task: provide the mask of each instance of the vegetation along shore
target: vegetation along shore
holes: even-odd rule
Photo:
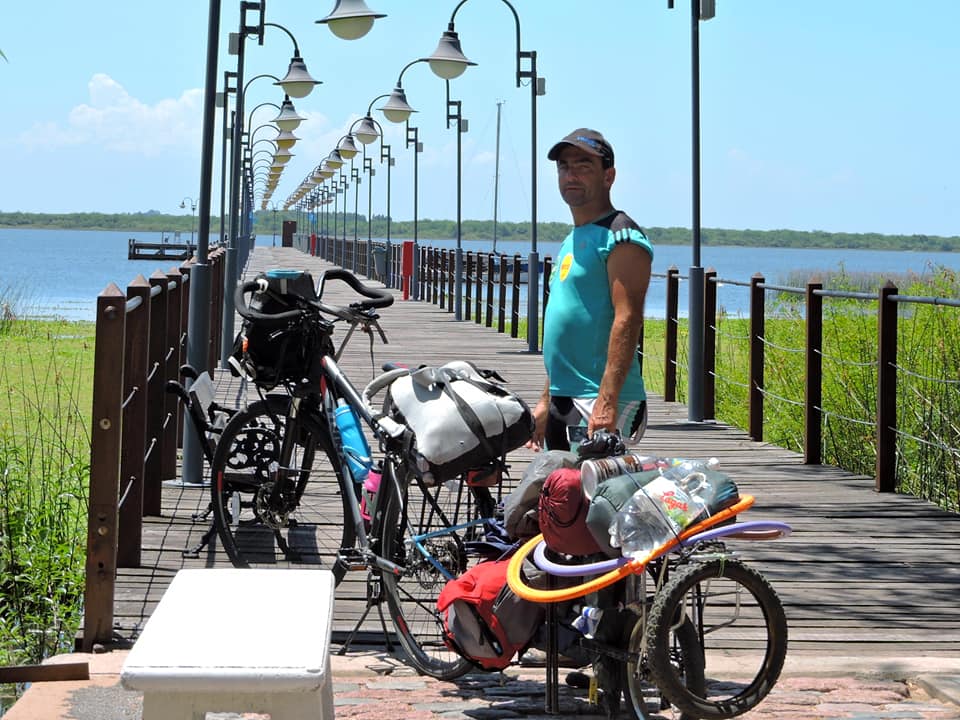
[[[840,233],[823,231],[727,229],[703,228],[701,240],[705,245],[722,246],[877,249],[941,252],[960,252],[960,236],[906,235],[889,235],[878,233]],[[112,214],[96,213],[41,214],[16,212],[0,212],[0,228],[94,230],[140,232],[190,232],[196,228],[196,218],[188,214],[175,215],[149,212]],[[284,220],[298,220],[296,212],[267,210],[255,213],[255,231],[263,235],[279,232]],[[452,220],[420,219],[417,232],[419,239],[448,239],[456,236],[456,223]],[[677,227],[648,227],[647,232],[654,244],[685,245],[690,243],[690,229]],[[467,240],[488,240],[494,235],[492,220],[465,220],[462,224],[462,239]],[[503,241],[521,241],[529,239],[530,224],[521,222],[497,222],[497,238]],[[561,242],[570,229],[568,223],[538,223],[538,242]],[[411,220],[391,220],[390,236],[397,239],[412,237],[415,231]],[[386,237],[387,217],[375,213],[369,233],[376,237]],[[365,238],[368,234],[366,215],[358,215],[358,233]],[[211,233],[219,233],[220,218],[211,217]],[[327,222],[343,222],[342,212],[335,221],[331,212]],[[347,214],[352,226],[353,215]]]

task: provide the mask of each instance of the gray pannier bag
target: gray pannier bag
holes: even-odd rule
[[[532,437],[534,424],[531,412],[523,400],[491,379],[503,380],[493,371],[480,370],[467,361],[454,361],[439,367],[424,367],[401,376],[389,384],[386,406],[390,415],[410,429],[415,437],[411,452],[417,472],[427,484],[434,484],[451,479],[468,471],[498,462],[502,465],[505,454],[521,446]]]
[[[540,533],[538,507],[541,490],[547,477],[556,469],[577,467],[579,457],[574,452],[558,450],[547,450],[538,453],[528,465],[519,484],[504,500],[504,526],[510,538],[526,540]]]

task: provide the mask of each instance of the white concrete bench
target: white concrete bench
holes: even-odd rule
[[[204,720],[206,712],[268,713],[273,720],[334,720],[329,654],[335,580],[328,570],[185,569],[178,572],[125,661],[120,675],[123,687],[144,692],[143,720]]]

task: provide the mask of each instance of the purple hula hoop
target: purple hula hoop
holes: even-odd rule
[[[575,565],[560,564],[546,558],[546,543],[542,540],[534,549],[533,560],[539,569],[557,576],[568,577],[577,577],[587,575],[596,575],[614,570],[630,561],[623,557]],[[791,527],[785,523],[770,521],[748,521],[710,529],[687,538],[680,543],[684,546],[693,545],[697,543],[734,535],[747,534],[743,539],[749,539],[749,533],[758,533],[778,532],[777,538],[789,535],[792,531]],[[756,539],[769,539],[765,537]]]

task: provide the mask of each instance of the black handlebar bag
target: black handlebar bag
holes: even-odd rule
[[[239,377],[245,377],[267,392],[282,383],[314,382],[320,378],[319,362],[323,355],[333,351],[329,330],[306,313],[300,313],[297,317],[277,322],[245,317],[235,340],[229,363],[232,375]],[[248,307],[252,310],[265,315],[284,313],[301,308],[308,302],[317,300],[314,281],[309,272],[293,270],[272,270],[257,275],[256,280],[266,280],[267,289],[253,293]]]

